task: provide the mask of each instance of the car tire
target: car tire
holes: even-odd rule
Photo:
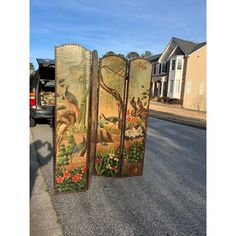
[[[34,118],[30,117],[30,127],[35,127],[36,125],[36,120]]]

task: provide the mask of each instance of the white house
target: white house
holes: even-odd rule
[[[152,96],[163,97],[167,97],[171,99],[175,99],[176,102],[183,105],[185,90],[186,73],[188,64],[188,60],[191,55],[202,47],[206,45],[206,43],[197,43],[180,39],[173,37],[170,41],[167,46],[162,53],[150,57],[149,60],[153,65],[152,82]],[[202,82],[205,78],[201,78]],[[205,61],[203,57],[201,59]]]

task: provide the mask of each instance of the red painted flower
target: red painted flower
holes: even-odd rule
[[[98,164],[102,161],[100,159],[96,159],[95,163]]]
[[[67,171],[65,172],[64,173],[63,177],[65,178],[69,178],[71,175],[71,173]]]
[[[83,176],[82,174],[78,174],[75,176],[78,176],[81,180]]]
[[[63,183],[64,179],[64,177],[58,177],[57,179],[56,177],[56,182],[59,183]]]
[[[72,177],[72,181],[75,183],[82,179],[82,174],[76,174],[76,175]]]
[[[82,173],[86,173],[86,167],[83,167],[82,169]]]
[[[127,122],[130,122],[131,120],[131,118],[129,117],[127,117]]]
[[[79,177],[76,175],[72,177],[72,181],[75,183],[79,181]]]

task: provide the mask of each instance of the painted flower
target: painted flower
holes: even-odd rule
[[[82,169],[82,173],[86,173],[86,167],[83,167]]]
[[[115,155],[113,154],[115,153],[109,153],[109,158],[112,159],[113,159]]]
[[[117,170],[119,168],[117,166],[113,166],[112,168],[111,166],[111,170]]]
[[[76,174],[76,175],[72,177],[72,181],[75,183],[76,183],[80,180],[82,179],[82,174]]]
[[[64,179],[64,177],[58,177],[57,179],[56,177],[56,182],[59,183],[63,183]]]
[[[64,173],[63,177],[65,178],[69,178],[71,175],[71,173],[67,171],[65,172]]]
[[[102,161],[100,159],[96,159],[95,163],[98,164]]]

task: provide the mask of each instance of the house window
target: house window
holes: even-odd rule
[[[170,87],[169,92],[172,93],[173,93],[174,83],[174,81],[172,80],[170,80]]]
[[[155,76],[156,72],[156,64],[154,64],[153,69],[153,73]]]
[[[181,70],[182,66],[182,59],[178,59],[177,70]]]
[[[161,69],[162,65],[160,63],[159,68],[159,74],[161,74]]]
[[[174,59],[172,59],[171,70],[175,70],[176,60]]]
[[[192,80],[188,80],[187,83],[187,94],[190,94],[191,93],[192,85]]]
[[[162,73],[165,73],[166,71],[166,63],[164,61],[162,64]]]
[[[180,91],[180,80],[176,80],[175,88],[178,94]]]
[[[203,88],[203,81],[200,81],[200,89],[199,94],[202,95],[203,95],[203,91],[204,93]]]
[[[158,64],[156,64],[156,74],[158,74]]]

